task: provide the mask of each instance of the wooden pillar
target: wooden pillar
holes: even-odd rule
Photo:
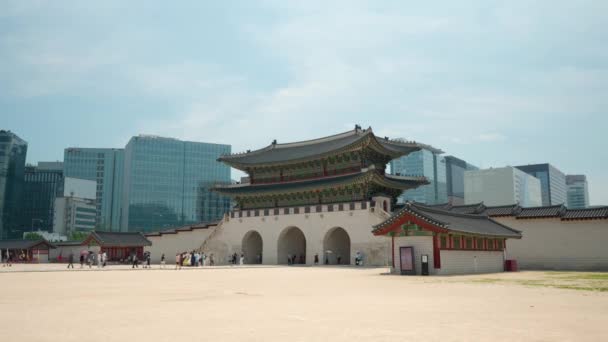
[[[433,243],[434,263],[434,268],[437,269],[441,269],[441,264],[440,243],[440,238],[439,234],[435,234],[433,237]]]
[[[395,248],[394,237],[394,233],[391,237],[392,242],[391,247],[391,255],[392,267],[394,270],[395,266]]]

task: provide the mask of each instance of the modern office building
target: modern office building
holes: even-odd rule
[[[182,141],[176,139],[141,135],[132,138],[126,146],[124,164],[124,182],[122,202],[122,228],[131,231],[155,231],[177,226],[211,221],[219,219],[230,209],[230,199],[209,190],[216,184],[231,184],[230,167],[217,161],[220,156],[231,153],[231,146],[227,145]]]
[[[20,207],[22,200],[25,166],[28,143],[11,132],[6,130],[0,130],[0,239],[9,238],[20,238],[22,234],[19,229]]]
[[[96,197],[95,199],[97,208],[96,223],[97,227],[101,230],[110,231],[120,231],[121,202],[121,192],[123,177],[122,175],[124,163],[124,149],[100,148],[76,148],[67,148],[64,152],[64,173],[65,177],[96,181]]]
[[[467,171],[478,170],[479,168],[453,156],[445,156],[446,170],[447,198],[449,203],[453,205],[460,205],[464,204],[464,173]]]
[[[465,204],[473,204],[482,202],[486,205],[491,206],[511,205],[516,204],[526,207],[542,206],[541,185],[539,179],[524,172],[516,168],[508,167],[466,171],[464,174]]]
[[[578,209],[585,208],[589,207],[589,199],[588,184],[585,175],[566,175],[567,193],[567,207],[571,209]]]
[[[541,183],[542,197],[542,205],[546,206],[566,204],[567,200],[566,177],[564,173],[550,164],[546,163],[544,164],[540,164],[516,166],[519,169],[539,179]]]
[[[398,176],[423,176],[427,178],[430,184],[406,191],[398,198],[398,202],[414,201],[426,204],[438,204],[447,202],[447,186],[446,163],[445,158],[441,155],[443,151],[425,145],[423,149],[393,160],[390,163],[391,174]]]
[[[63,195],[64,180],[63,173],[63,166],[59,163],[52,163],[42,162],[35,166],[29,165],[25,167],[24,177],[23,194],[20,213],[19,225],[19,229],[24,232],[28,232],[37,230],[41,231],[52,232],[53,228],[53,221],[55,198]]]
[[[54,210],[54,221],[53,232],[57,234],[69,236],[74,232],[89,232],[96,229],[97,207],[94,199],[86,199],[74,197],[59,197],[55,199]]]

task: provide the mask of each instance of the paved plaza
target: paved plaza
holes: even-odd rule
[[[87,270],[64,271],[64,265],[17,265],[10,269],[0,268],[0,334],[3,340],[26,341],[185,341],[278,341],[282,342],[317,341],[604,341],[608,333],[608,297],[605,274],[529,272],[447,277],[406,277],[382,275],[386,268],[319,267],[226,267],[181,270],[132,270],[125,266],[113,266],[103,271]]]

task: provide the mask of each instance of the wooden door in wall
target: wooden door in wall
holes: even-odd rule
[[[400,247],[400,267],[401,275],[416,275],[415,266],[414,251],[413,247]]]

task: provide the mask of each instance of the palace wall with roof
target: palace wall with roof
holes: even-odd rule
[[[486,206],[482,203],[459,206],[441,205],[435,206],[454,212],[484,214],[489,216],[496,221],[522,232],[522,239],[510,241],[507,247],[507,258],[517,260],[519,265],[520,269],[557,270],[575,270],[579,271],[608,270],[608,206],[583,209],[568,209],[562,205],[527,208],[523,208],[516,205],[498,206]]]

